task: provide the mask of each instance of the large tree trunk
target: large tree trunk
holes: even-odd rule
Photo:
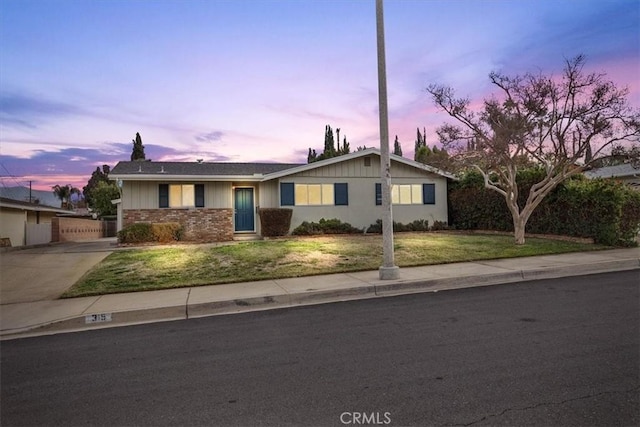
[[[515,245],[523,245],[525,242],[525,233],[526,221],[521,214],[513,218]]]
[[[523,245],[525,242],[525,233],[526,225],[533,209],[528,205],[521,211],[515,200],[515,197],[507,197],[506,199],[508,207],[512,215],[514,230],[515,245]]]

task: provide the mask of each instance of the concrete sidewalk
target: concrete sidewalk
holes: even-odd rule
[[[198,287],[64,299],[47,298],[29,301],[6,301],[4,292],[0,309],[0,337],[4,339],[68,331],[74,331],[139,323],[186,319],[205,316],[369,298],[509,283],[540,279],[637,269],[640,277],[640,248],[631,248],[568,254],[402,268],[398,280],[379,280],[377,271],[371,271]],[[86,258],[74,267],[75,274],[83,274],[112,250],[104,246],[94,252],[74,252]],[[2,288],[11,269],[3,255]],[[64,280],[72,282],[60,284],[67,287],[75,283],[72,276]],[[50,255],[52,260],[63,261]],[[30,274],[33,281],[36,274]]]

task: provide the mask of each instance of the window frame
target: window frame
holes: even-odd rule
[[[331,206],[348,206],[349,202],[348,189],[348,183],[344,182],[336,183],[314,183],[280,182],[280,206],[318,207],[322,206],[326,207]]]
[[[204,184],[175,184],[163,183],[159,185],[159,208],[164,209],[182,209],[205,208],[205,203]],[[187,187],[187,194],[192,193],[193,204],[185,203],[185,187]],[[176,190],[175,192],[176,187],[180,187],[180,203],[176,204],[172,199],[175,198]]]

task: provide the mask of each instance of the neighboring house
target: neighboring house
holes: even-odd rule
[[[173,162],[128,161],[120,162],[111,170],[109,177],[117,182],[121,190],[121,197],[117,202],[120,227],[139,222],[179,222],[185,227],[185,239],[216,241],[232,240],[236,237],[246,235],[260,236],[260,222],[257,214],[258,208],[291,208],[293,212],[290,231],[305,221],[336,218],[353,226],[364,229],[382,217],[380,165],[380,150],[368,149],[308,164]],[[407,223],[420,219],[447,222],[447,183],[453,176],[429,166],[392,154],[391,163],[393,210],[394,222]]]
[[[640,167],[635,167],[630,163],[626,163],[619,165],[604,167],[587,171],[583,174],[590,179],[600,178],[607,179],[615,179],[615,180],[629,185],[633,188],[640,191]]]
[[[9,241],[11,246],[20,246],[47,243],[51,242],[52,235],[51,230],[52,219],[59,214],[68,214],[69,210],[4,198],[0,198],[0,235],[4,246],[8,246]]]

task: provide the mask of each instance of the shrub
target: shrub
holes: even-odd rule
[[[266,237],[284,236],[288,234],[290,228],[292,215],[292,209],[280,208],[260,208],[259,213],[262,229],[262,235]]]
[[[181,240],[183,231],[183,227],[178,223],[173,222],[169,223],[155,223],[151,224],[151,228],[153,236],[154,241],[162,243],[168,243],[173,241],[177,241]]]
[[[408,224],[399,223],[394,221],[393,224],[393,232],[424,232],[429,231],[429,225],[428,220],[420,219],[422,220],[415,220]],[[382,234],[382,220],[378,219],[375,224],[372,224],[367,228],[366,233],[373,233]]]
[[[117,233],[118,243],[140,243],[149,242],[153,241],[153,236],[152,227],[150,223],[136,223],[125,227]]]
[[[435,220],[431,228],[432,231],[436,231],[447,230],[449,229],[447,222],[443,221],[441,221]]]
[[[154,242],[167,243],[173,241],[178,241],[182,239],[183,227],[178,223],[136,223],[125,227],[117,233],[118,242],[127,244],[146,243]]]
[[[318,223],[305,221],[293,230],[292,234],[297,235],[309,235],[332,234],[353,234],[360,233],[363,231],[350,225],[352,224],[342,222],[337,218],[326,220],[323,217]]]

